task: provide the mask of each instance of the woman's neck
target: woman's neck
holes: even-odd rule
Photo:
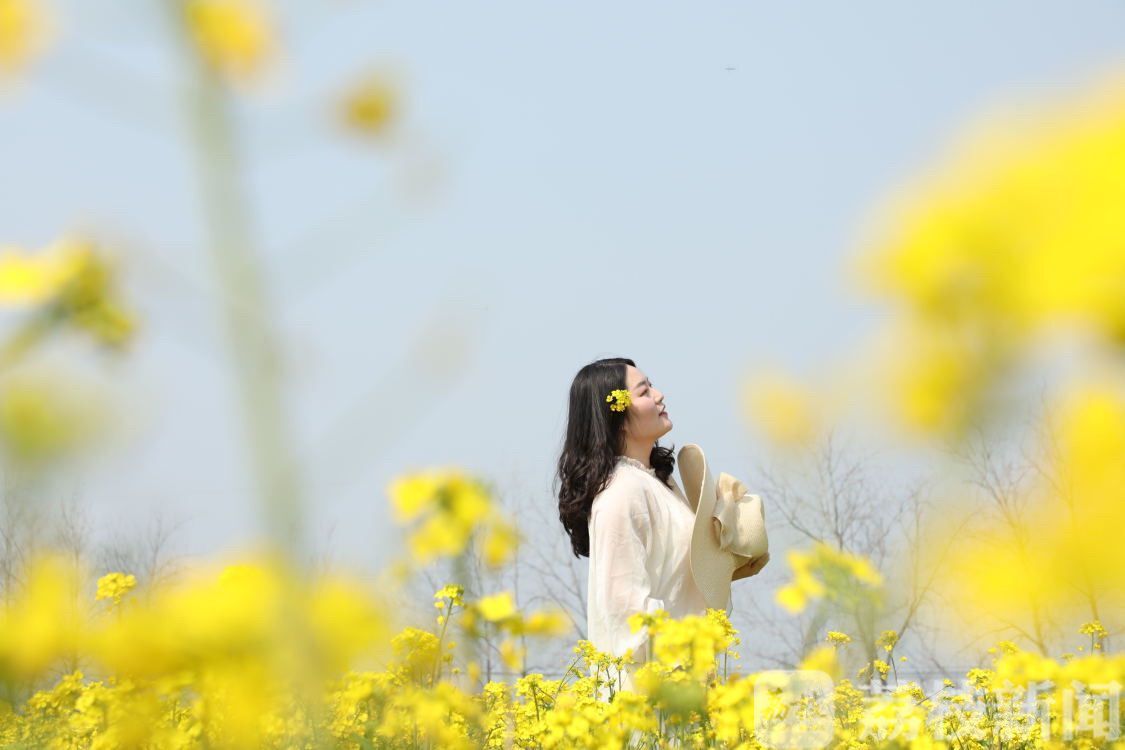
[[[650,463],[650,454],[653,447],[651,443],[635,443],[627,442],[625,449],[624,455],[634,459],[640,462],[647,467],[651,468]]]

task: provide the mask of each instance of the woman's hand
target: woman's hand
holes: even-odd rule
[[[768,551],[757,558],[753,559],[733,572],[732,581],[737,580],[755,575],[767,564],[770,558]]]

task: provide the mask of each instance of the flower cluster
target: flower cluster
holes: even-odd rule
[[[623,412],[632,403],[631,399],[631,395],[629,391],[625,389],[615,389],[605,398],[606,402],[612,402],[609,409],[619,412]]]
[[[569,632],[570,627],[562,610],[547,610],[532,612],[526,615],[519,610],[511,591],[502,591],[466,604],[459,622],[462,629],[469,637],[478,638],[487,633],[495,633],[505,636],[499,647],[502,662],[514,671],[522,671],[527,648],[516,641],[527,636],[556,636]]]
[[[1023,109],[999,115],[963,133],[950,158],[926,171],[914,186],[896,190],[854,268],[867,291],[892,301],[896,308],[884,333],[885,356],[872,357],[875,388],[891,397],[897,414],[907,426],[929,434],[960,435],[996,401],[987,397],[1040,343],[1042,335],[1066,326],[1119,350],[1125,343],[1125,296],[1120,292],[1125,275],[1120,206],[1125,202],[1125,184],[1115,178],[1125,165],[1125,95],[1119,79],[1113,78],[1029,116]]]
[[[809,551],[789,550],[788,560],[794,574],[794,580],[777,591],[775,600],[793,614],[803,611],[811,600],[824,599],[831,602],[855,605],[864,602],[878,600],[883,583],[882,575],[865,558],[836,549],[827,543],[819,542]]]
[[[134,575],[117,572],[113,572],[99,578],[97,584],[96,600],[111,599],[114,604],[119,604],[124,596],[134,588],[137,582]]]
[[[256,75],[276,54],[276,45],[270,17],[265,4],[256,0],[189,0],[181,5],[186,29],[199,57],[212,70],[230,81],[244,81]]]
[[[630,627],[634,633],[645,627],[652,644],[652,657],[664,668],[670,670],[682,669],[694,679],[703,680],[716,676],[719,657],[739,640],[724,611],[709,608],[704,616],[690,615],[680,619],[670,619],[666,611],[660,610],[650,613],[636,613],[629,618]]]
[[[19,70],[40,54],[48,41],[50,34],[50,20],[42,3],[32,0],[0,0],[0,78],[9,73]]]
[[[397,523],[416,526],[407,541],[415,563],[424,565],[443,557],[455,557],[466,551],[474,536],[480,536],[484,559],[490,567],[499,567],[508,561],[518,547],[519,537],[513,524],[500,512],[483,483],[456,469],[426,471],[396,478],[388,488]]]
[[[825,747],[940,748],[953,741],[975,747],[1078,747],[1102,746],[1122,717],[1104,710],[1118,706],[1106,690],[1125,682],[1125,657],[1101,653],[1060,661],[1005,643],[992,668],[970,668],[958,689],[950,679],[933,692],[912,681],[867,694],[840,677],[835,653],[851,639],[835,630],[799,664],[801,670],[823,672],[834,679],[824,696],[783,695],[777,671],[719,673],[720,660],[739,639],[723,610],[673,620],[663,611],[635,614],[633,625],[649,627],[653,657],[636,671],[636,690],[622,690],[618,674],[632,656],[615,657],[582,640],[560,680],[532,672],[509,683],[489,680],[474,691],[444,676],[456,658],[442,618],[440,634],[408,625],[392,635],[387,604],[357,582],[334,577],[303,584],[293,572],[268,561],[252,560],[158,586],[125,609],[98,610],[73,601],[77,579],[65,560],[51,558],[31,569],[25,590],[0,608],[0,679],[23,684],[77,658],[90,668],[64,670],[9,710],[0,710],[0,744],[24,747],[123,747],[188,748],[306,747],[590,748],[636,746],[748,747],[781,746],[792,731],[822,731],[837,741]],[[531,625],[537,615],[521,613],[509,591],[466,602],[462,586],[450,584],[434,593],[434,604],[447,616],[456,606],[509,635],[552,635],[554,628]],[[99,598],[111,598],[130,585],[128,574],[114,573],[100,579]],[[878,648],[890,655],[899,640],[896,630],[878,633]],[[891,677],[891,664],[877,658],[864,667],[867,674]],[[1022,700],[1034,682],[1040,700],[1032,706]],[[379,668],[356,669],[369,655]],[[513,643],[499,649],[502,655],[520,652]],[[1086,624],[1084,636],[1101,631]]]
[[[25,334],[30,340],[37,339],[50,328],[57,326],[71,326],[83,331],[105,346],[119,348],[128,343],[134,332],[135,324],[131,316],[118,302],[115,286],[114,270],[108,259],[93,242],[82,238],[73,237],[60,240],[39,253],[27,253],[19,248],[7,247],[0,250],[0,303],[15,307],[32,307],[37,315],[29,324]]]
[[[339,116],[343,125],[356,134],[368,136],[378,136],[384,134],[393,121],[399,105],[397,89],[384,75],[372,72],[356,82],[346,93],[339,104]]]

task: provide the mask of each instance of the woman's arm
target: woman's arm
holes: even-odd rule
[[[628,649],[632,649],[636,663],[643,663],[648,657],[648,628],[642,628],[635,633],[630,631],[628,617],[637,612],[650,612],[665,607],[663,600],[654,597],[647,564],[651,548],[651,522],[641,488],[627,485],[611,486],[599,496],[594,506],[591,525],[591,574],[589,595],[591,611],[601,618],[600,629],[605,642],[596,646],[619,657]]]

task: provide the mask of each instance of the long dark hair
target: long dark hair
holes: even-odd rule
[[[565,438],[558,464],[554,485],[559,499],[559,517],[571,540],[575,557],[588,557],[590,545],[588,523],[593,500],[608,484],[617,463],[617,457],[624,452],[626,412],[611,411],[605,397],[613,390],[626,388],[626,365],[635,366],[633,360],[625,358],[609,358],[595,361],[582,367],[574,377],[569,394],[569,407]],[[673,449],[656,444],[650,452],[649,461],[659,479],[666,484],[673,471],[675,462]]]

